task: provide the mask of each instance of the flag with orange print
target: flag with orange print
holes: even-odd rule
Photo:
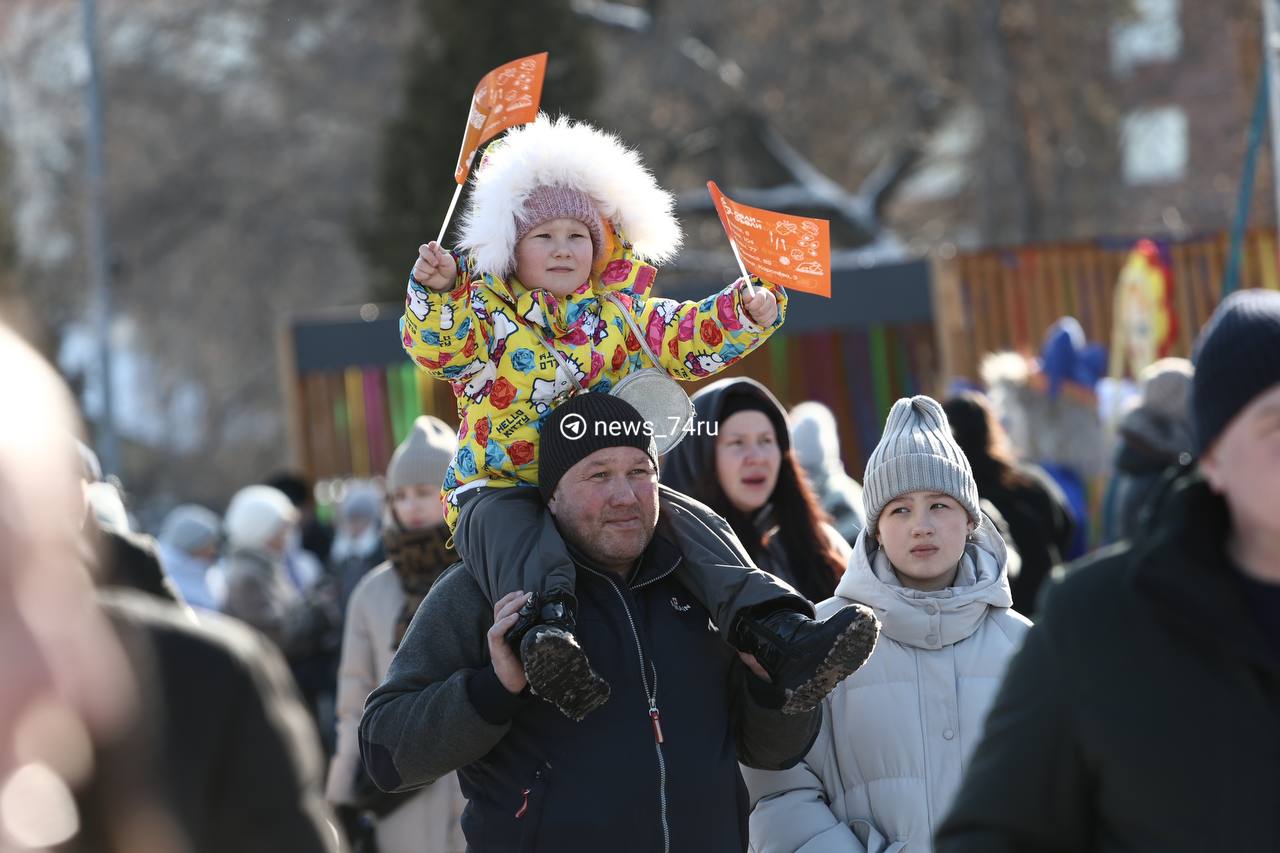
[[[473,159],[480,146],[508,128],[533,121],[537,116],[549,53],[544,52],[511,61],[490,71],[478,84],[473,95],[464,138],[455,170],[455,181],[459,184],[465,183]]]
[[[720,192],[714,181],[709,181],[708,186],[723,226],[743,266],[752,274],[784,287],[831,298],[831,270],[829,224],[827,220],[789,215],[743,205],[733,201]]]

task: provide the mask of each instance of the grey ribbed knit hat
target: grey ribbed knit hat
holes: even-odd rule
[[[898,399],[890,411],[882,437],[868,460],[863,483],[863,500],[869,529],[874,530],[884,506],[901,495],[916,491],[930,491],[946,494],[957,500],[976,524],[981,521],[978,492],[969,461],[954,439],[944,410],[937,401],[927,396]]]
[[[437,489],[441,487],[448,467],[457,450],[457,440],[453,431],[440,419],[427,415],[417,417],[410,433],[395,451],[388,465],[386,476],[388,494],[410,485],[427,485]]]

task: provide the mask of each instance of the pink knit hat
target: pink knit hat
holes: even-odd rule
[[[522,239],[537,226],[554,219],[565,218],[579,221],[587,227],[593,244],[593,258],[599,261],[604,245],[602,224],[598,208],[586,193],[570,187],[559,185],[549,186],[543,185],[535,188],[529,195],[517,216],[516,243]]]

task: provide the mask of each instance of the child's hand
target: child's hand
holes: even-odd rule
[[[753,287],[754,295],[748,296],[745,292],[742,299],[743,305],[749,316],[757,325],[767,329],[772,327],[778,316],[778,308],[776,299],[771,291],[764,287]]]
[[[412,279],[430,290],[440,292],[452,289],[457,275],[457,265],[452,255],[441,248],[437,242],[433,241],[419,247],[419,258],[415,261],[411,274]]]

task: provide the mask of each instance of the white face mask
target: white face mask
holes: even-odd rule
[[[355,536],[340,531],[335,538],[330,553],[330,559],[338,560],[350,557],[364,557],[374,552],[381,542],[381,534],[376,526],[370,525]]]

